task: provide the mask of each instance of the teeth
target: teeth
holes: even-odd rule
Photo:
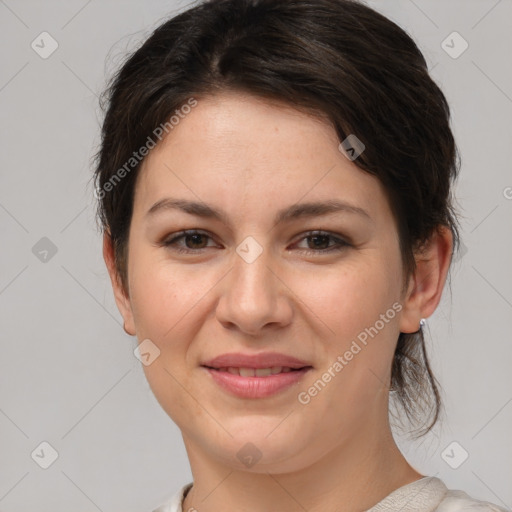
[[[256,369],[255,371],[255,375],[258,377],[265,377],[271,375],[271,368],[266,368],[262,369]]]
[[[292,369],[288,367],[281,367],[259,368],[258,369],[250,368],[224,367],[222,368],[218,368],[218,371],[227,372],[235,375],[239,375],[243,377],[266,377],[271,375],[275,375],[281,373],[286,373],[292,371]]]
[[[239,375],[243,377],[251,377],[255,376],[255,370],[251,368],[239,368]]]

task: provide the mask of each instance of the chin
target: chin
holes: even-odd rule
[[[282,418],[278,421],[273,417],[265,421],[253,417],[252,422],[242,417],[236,428],[231,429],[229,424],[224,425],[233,437],[222,436],[223,440],[218,445],[219,438],[204,440],[204,444],[208,446],[214,457],[237,470],[264,474],[268,472],[275,473],[284,473],[297,470],[297,453],[303,457],[305,449],[310,443],[300,438],[293,433],[283,429],[276,428]]]

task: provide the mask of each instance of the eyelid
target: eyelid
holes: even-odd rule
[[[300,234],[298,239],[296,243],[300,242],[314,236],[324,236],[330,238],[336,243],[326,249],[321,249],[317,250],[311,249],[299,249],[303,252],[307,254],[315,254],[319,255],[326,254],[344,249],[344,248],[352,246],[352,243],[342,235],[323,230],[313,230]]]
[[[197,235],[201,235],[213,241],[215,240],[212,235],[206,231],[201,230],[197,229],[187,229],[172,234],[172,235],[164,237],[160,244],[167,247],[173,247],[178,240],[183,239],[187,236]],[[204,249],[187,249],[182,252],[198,252]]]
[[[353,245],[349,239],[342,235],[323,230],[312,230],[299,234],[297,240],[292,244],[295,245],[302,241],[314,236],[325,236],[335,242],[333,245],[325,249],[298,249],[304,254],[319,256],[342,250]],[[199,235],[204,236],[213,241],[215,241],[211,234],[206,231],[198,229],[189,229],[174,233],[169,237],[164,238],[160,244],[163,246],[179,253],[193,254],[194,253],[199,254],[206,249],[211,248],[211,246],[195,249],[184,248],[177,245],[177,241],[184,239],[186,236]]]

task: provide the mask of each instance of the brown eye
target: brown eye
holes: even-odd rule
[[[331,252],[342,250],[351,245],[347,242],[339,237],[327,232],[316,231],[308,233],[301,240],[306,240],[307,246],[304,250],[305,253],[310,254],[315,254],[319,255]]]
[[[315,236],[310,236],[306,238],[313,243],[309,244],[308,242],[308,246],[312,249],[327,249],[329,246],[329,241],[331,237],[327,235],[313,235]]]
[[[202,234],[186,234],[188,235],[183,235],[183,237],[185,241],[185,245],[189,248],[194,249],[203,248],[205,247],[204,243],[206,239],[206,236]],[[186,242],[190,242],[190,244],[188,243]]]
[[[162,242],[162,245],[178,252],[190,253],[197,252],[212,246],[208,246],[208,240],[211,240],[211,237],[205,233],[193,230],[189,231],[186,231],[179,233],[175,236]]]

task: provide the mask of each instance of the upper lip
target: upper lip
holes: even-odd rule
[[[201,364],[212,368],[225,368],[229,367],[240,368],[251,368],[256,369],[276,367],[287,367],[297,369],[312,365],[310,365],[306,362],[291,356],[274,352],[266,352],[257,354],[229,353],[222,354]]]

